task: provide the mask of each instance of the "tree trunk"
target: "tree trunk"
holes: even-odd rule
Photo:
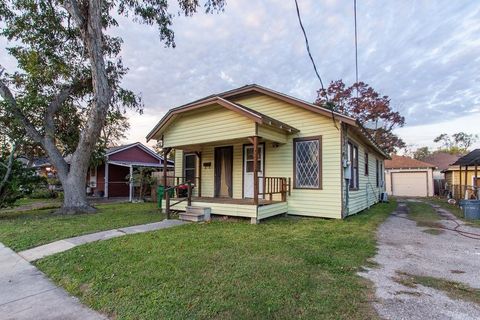
[[[90,213],[95,213],[97,210],[88,203],[86,195],[86,175],[83,175],[80,171],[75,171],[71,170],[66,180],[62,181],[62,185],[64,190],[64,198],[62,207],[56,212],[63,214],[67,214]]]

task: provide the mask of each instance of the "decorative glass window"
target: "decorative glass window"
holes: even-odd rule
[[[364,175],[367,176],[369,175],[369,156],[367,152],[365,152],[365,160]]]
[[[321,189],[321,137],[313,137],[311,138],[302,138],[294,139],[294,188],[310,188]]]
[[[349,188],[352,189],[358,189],[359,187],[359,180],[358,159],[358,147],[354,144],[352,142],[348,142],[348,159],[350,163],[350,175],[351,175],[349,183]]]
[[[185,154],[184,159],[184,172],[185,182],[189,182],[194,183],[196,182],[196,164],[197,156],[194,154]]]

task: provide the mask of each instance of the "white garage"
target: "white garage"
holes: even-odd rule
[[[433,196],[434,192],[433,188],[433,171],[436,167],[434,165],[411,158],[407,157],[394,155],[391,160],[385,161],[385,173],[386,191],[391,195],[395,196],[418,197],[424,197]]]

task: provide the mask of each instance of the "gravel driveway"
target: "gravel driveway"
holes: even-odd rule
[[[374,259],[379,267],[369,268],[359,274],[374,283],[376,297],[374,306],[380,316],[385,319],[480,319],[480,306],[472,302],[453,299],[447,296],[445,292],[421,285],[409,286],[399,280],[403,274],[434,277],[462,283],[472,288],[480,289],[480,237],[476,239],[468,238],[448,229],[441,234],[435,235],[423,232],[426,228],[418,227],[416,222],[408,219],[408,210],[405,202],[400,201],[397,211],[382,224],[377,232],[378,244],[378,252]],[[440,223],[448,228],[453,228],[457,225],[451,219],[455,217],[450,213],[440,208],[435,208],[441,217]],[[460,230],[480,234],[480,228],[470,227],[462,224]]]

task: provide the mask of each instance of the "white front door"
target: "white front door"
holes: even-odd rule
[[[249,146],[244,146],[244,164],[243,166],[244,170],[243,174],[244,178],[244,198],[253,198],[254,182],[254,175],[253,171],[254,165],[254,154],[252,145],[247,145]],[[258,177],[263,177],[264,160],[263,158],[264,154],[263,145],[259,145],[258,148],[259,155],[258,156]],[[263,179],[259,179],[259,192],[263,192]]]

